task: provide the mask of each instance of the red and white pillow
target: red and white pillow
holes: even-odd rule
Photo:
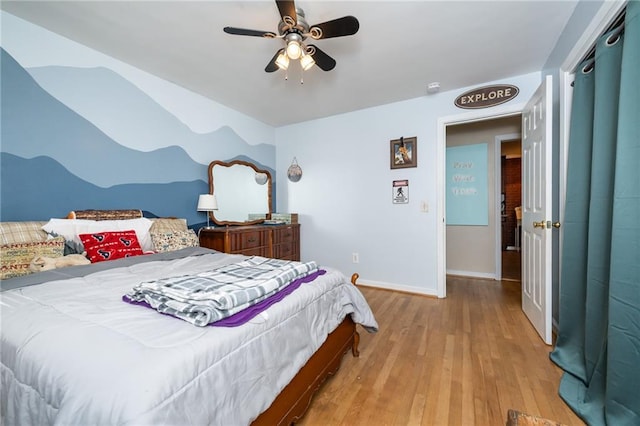
[[[92,263],[128,257],[136,256],[144,254],[136,234],[135,230],[128,230],[124,231],[114,231],[96,232],[85,234],[80,234],[79,237],[83,245],[88,257]]]

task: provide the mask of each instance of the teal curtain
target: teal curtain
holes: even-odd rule
[[[640,62],[640,1],[630,1],[627,6],[623,30],[617,28],[602,36],[597,42],[594,59],[581,65],[576,72],[571,117],[568,160],[566,208],[563,226],[562,270],[560,284],[559,327],[556,345],[550,357],[564,372],[559,389],[560,396],[588,425],[640,425]]]

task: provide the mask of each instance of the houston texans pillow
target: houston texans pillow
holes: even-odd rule
[[[92,263],[140,255],[144,254],[136,234],[135,230],[129,230],[125,231],[121,231],[99,232],[79,235],[87,254]]]

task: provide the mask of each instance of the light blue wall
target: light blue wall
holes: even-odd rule
[[[273,172],[275,165],[274,128],[76,43],[2,12],[1,81],[0,220],[46,220],[52,217],[63,217],[72,209],[142,209],[159,216],[186,217],[190,225],[205,221],[206,215],[196,212],[197,194],[208,192],[208,163],[214,160],[245,159]]]
[[[457,90],[362,110],[276,129],[278,189],[278,210],[298,212],[303,227],[301,254],[303,259],[314,259],[324,265],[333,266],[347,273],[358,272],[363,282],[388,288],[437,295],[437,205],[440,190],[437,181],[437,119],[466,113],[454,105],[454,99],[470,88]],[[390,141],[401,137],[417,137],[418,167],[390,170]],[[514,84],[520,88],[519,95],[503,107],[526,102],[540,83],[540,73],[536,72],[486,84]],[[409,204],[392,204],[392,180],[409,179]],[[288,182],[284,175],[294,156],[303,170],[302,179],[296,183]],[[359,253],[359,264],[352,263],[353,252]],[[428,206],[428,212],[420,211],[423,200]]]

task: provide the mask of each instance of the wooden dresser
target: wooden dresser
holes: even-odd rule
[[[289,224],[287,225],[266,225],[232,226],[219,227],[211,229],[201,229],[199,235],[200,246],[227,253],[261,256],[289,260],[300,261],[300,224]]]

